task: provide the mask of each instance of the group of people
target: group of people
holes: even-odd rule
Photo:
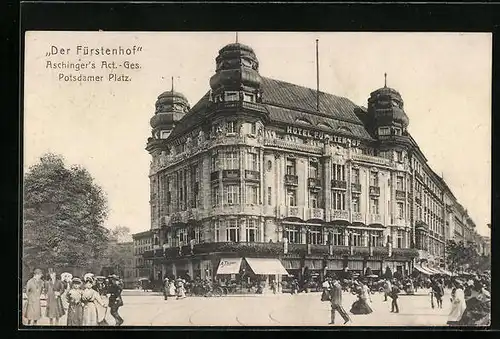
[[[93,273],[86,273],[83,278],[74,277],[69,273],[61,273],[61,279],[57,278],[56,272],[52,269],[48,270],[48,279],[43,281],[43,271],[35,268],[33,276],[26,284],[26,293],[27,299],[23,306],[23,317],[29,325],[36,325],[42,316],[41,296],[46,295],[45,316],[49,318],[50,325],[59,325],[60,318],[67,314],[67,326],[89,326],[108,325],[105,318],[109,307],[111,316],[115,319],[115,325],[120,326],[124,321],[118,313],[119,308],[124,305],[121,295],[123,288],[122,280],[114,274],[107,277],[106,281],[100,283]]]
[[[164,300],[168,300],[169,295],[170,296],[175,297],[175,295],[177,299],[182,299],[186,298],[186,280],[179,277],[177,279],[165,277],[163,283],[163,290]]]
[[[448,325],[453,326],[489,326],[491,321],[491,293],[490,295],[491,284],[488,283],[489,279],[475,276],[465,282],[459,279],[454,280],[454,285],[452,290],[450,299],[452,306],[449,316]]]

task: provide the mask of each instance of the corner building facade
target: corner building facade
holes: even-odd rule
[[[305,271],[315,272],[322,277],[330,271],[350,270],[364,274],[369,267],[374,274],[381,274],[387,267],[404,275],[411,273],[416,262],[436,258],[436,265],[444,255],[444,193],[447,185],[428,167],[424,156],[407,130],[409,122],[401,95],[395,90],[385,86],[370,93],[367,109],[356,105],[348,99],[261,76],[259,72],[259,62],[252,48],[236,42],[223,47],[216,59],[216,71],[210,80],[210,90],[191,108],[185,97],[172,89],[158,96],[155,115],[151,119],[152,133],[146,148],[152,157],[150,172],[151,194],[150,203],[154,250],[144,253],[144,258],[154,262],[155,274],[215,277],[221,258],[277,258],[289,273],[301,277]]]

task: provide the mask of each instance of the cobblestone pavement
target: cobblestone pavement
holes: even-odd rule
[[[330,316],[330,306],[328,302],[321,302],[319,293],[303,293],[296,295],[285,294],[273,295],[231,296],[216,298],[190,297],[180,300],[169,298],[166,302],[162,296],[149,294],[139,295],[123,295],[125,306],[120,308],[120,313],[125,321],[123,326],[329,326]],[[352,322],[345,325],[340,325],[343,321],[337,313],[337,320],[339,326],[445,326],[450,309],[449,290],[445,295],[442,309],[432,309],[430,305],[430,297],[427,290],[418,290],[419,294],[413,296],[401,295],[398,301],[401,313],[390,313],[390,298],[386,303],[382,293],[373,294],[371,306],[374,312],[368,315],[351,315]],[[343,300],[344,308],[349,312],[351,304],[355,301],[355,296],[344,292]],[[110,325],[115,325],[112,318],[108,313],[107,320]],[[48,324],[48,319],[42,318],[38,325]],[[61,325],[66,324],[66,316],[59,321]]]

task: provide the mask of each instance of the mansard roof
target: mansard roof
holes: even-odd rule
[[[354,111],[361,109],[349,99],[331,94],[320,92],[320,97],[319,113],[316,109],[316,90],[278,80],[263,77],[262,90],[262,103],[268,111],[272,122],[293,125],[297,124],[297,120],[305,120],[313,123],[308,128],[321,130],[361,139],[373,140]],[[203,122],[209,102],[209,92],[207,92],[180,121],[169,136],[170,140],[182,135]]]

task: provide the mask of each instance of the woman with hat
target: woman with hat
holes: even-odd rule
[[[97,291],[93,289],[94,283],[94,279],[88,276],[84,283],[84,288],[82,293],[83,315],[82,326],[98,326],[98,315],[97,304],[107,309],[107,306]]]
[[[466,308],[466,304],[465,299],[464,292],[461,281],[457,280],[455,283],[455,287],[452,291],[452,299],[451,297],[452,306],[451,311],[448,317],[447,325],[457,325],[461,318]]]
[[[83,320],[83,316],[82,293],[81,287],[82,281],[76,277],[72,279],[71,286],[69,290],[66,295],[66,300],[68,304],[67,321],[67,326],[82,326]]]
[[[42,292],[44,284],[42,280],[42,271],[39,269],[35,269],[33,277],[28,281],[26,286],[27,302],[25,307],[24,316],[27,320],[29,326],[32,321],[35,326],[41,317],[41,304],[40,299]]]
[[[46,315],[49,319],[50,325],[54,325],[54,318],[55,320],[55,324],[58,325],[60,319],[65,313],[61,298],[61,296],[64,291],[64,287],[61,281],[57,279],[56,273],[53,269],[49,269],[49,279],[45,283],[45,289],[47,298],[46,311]]]

